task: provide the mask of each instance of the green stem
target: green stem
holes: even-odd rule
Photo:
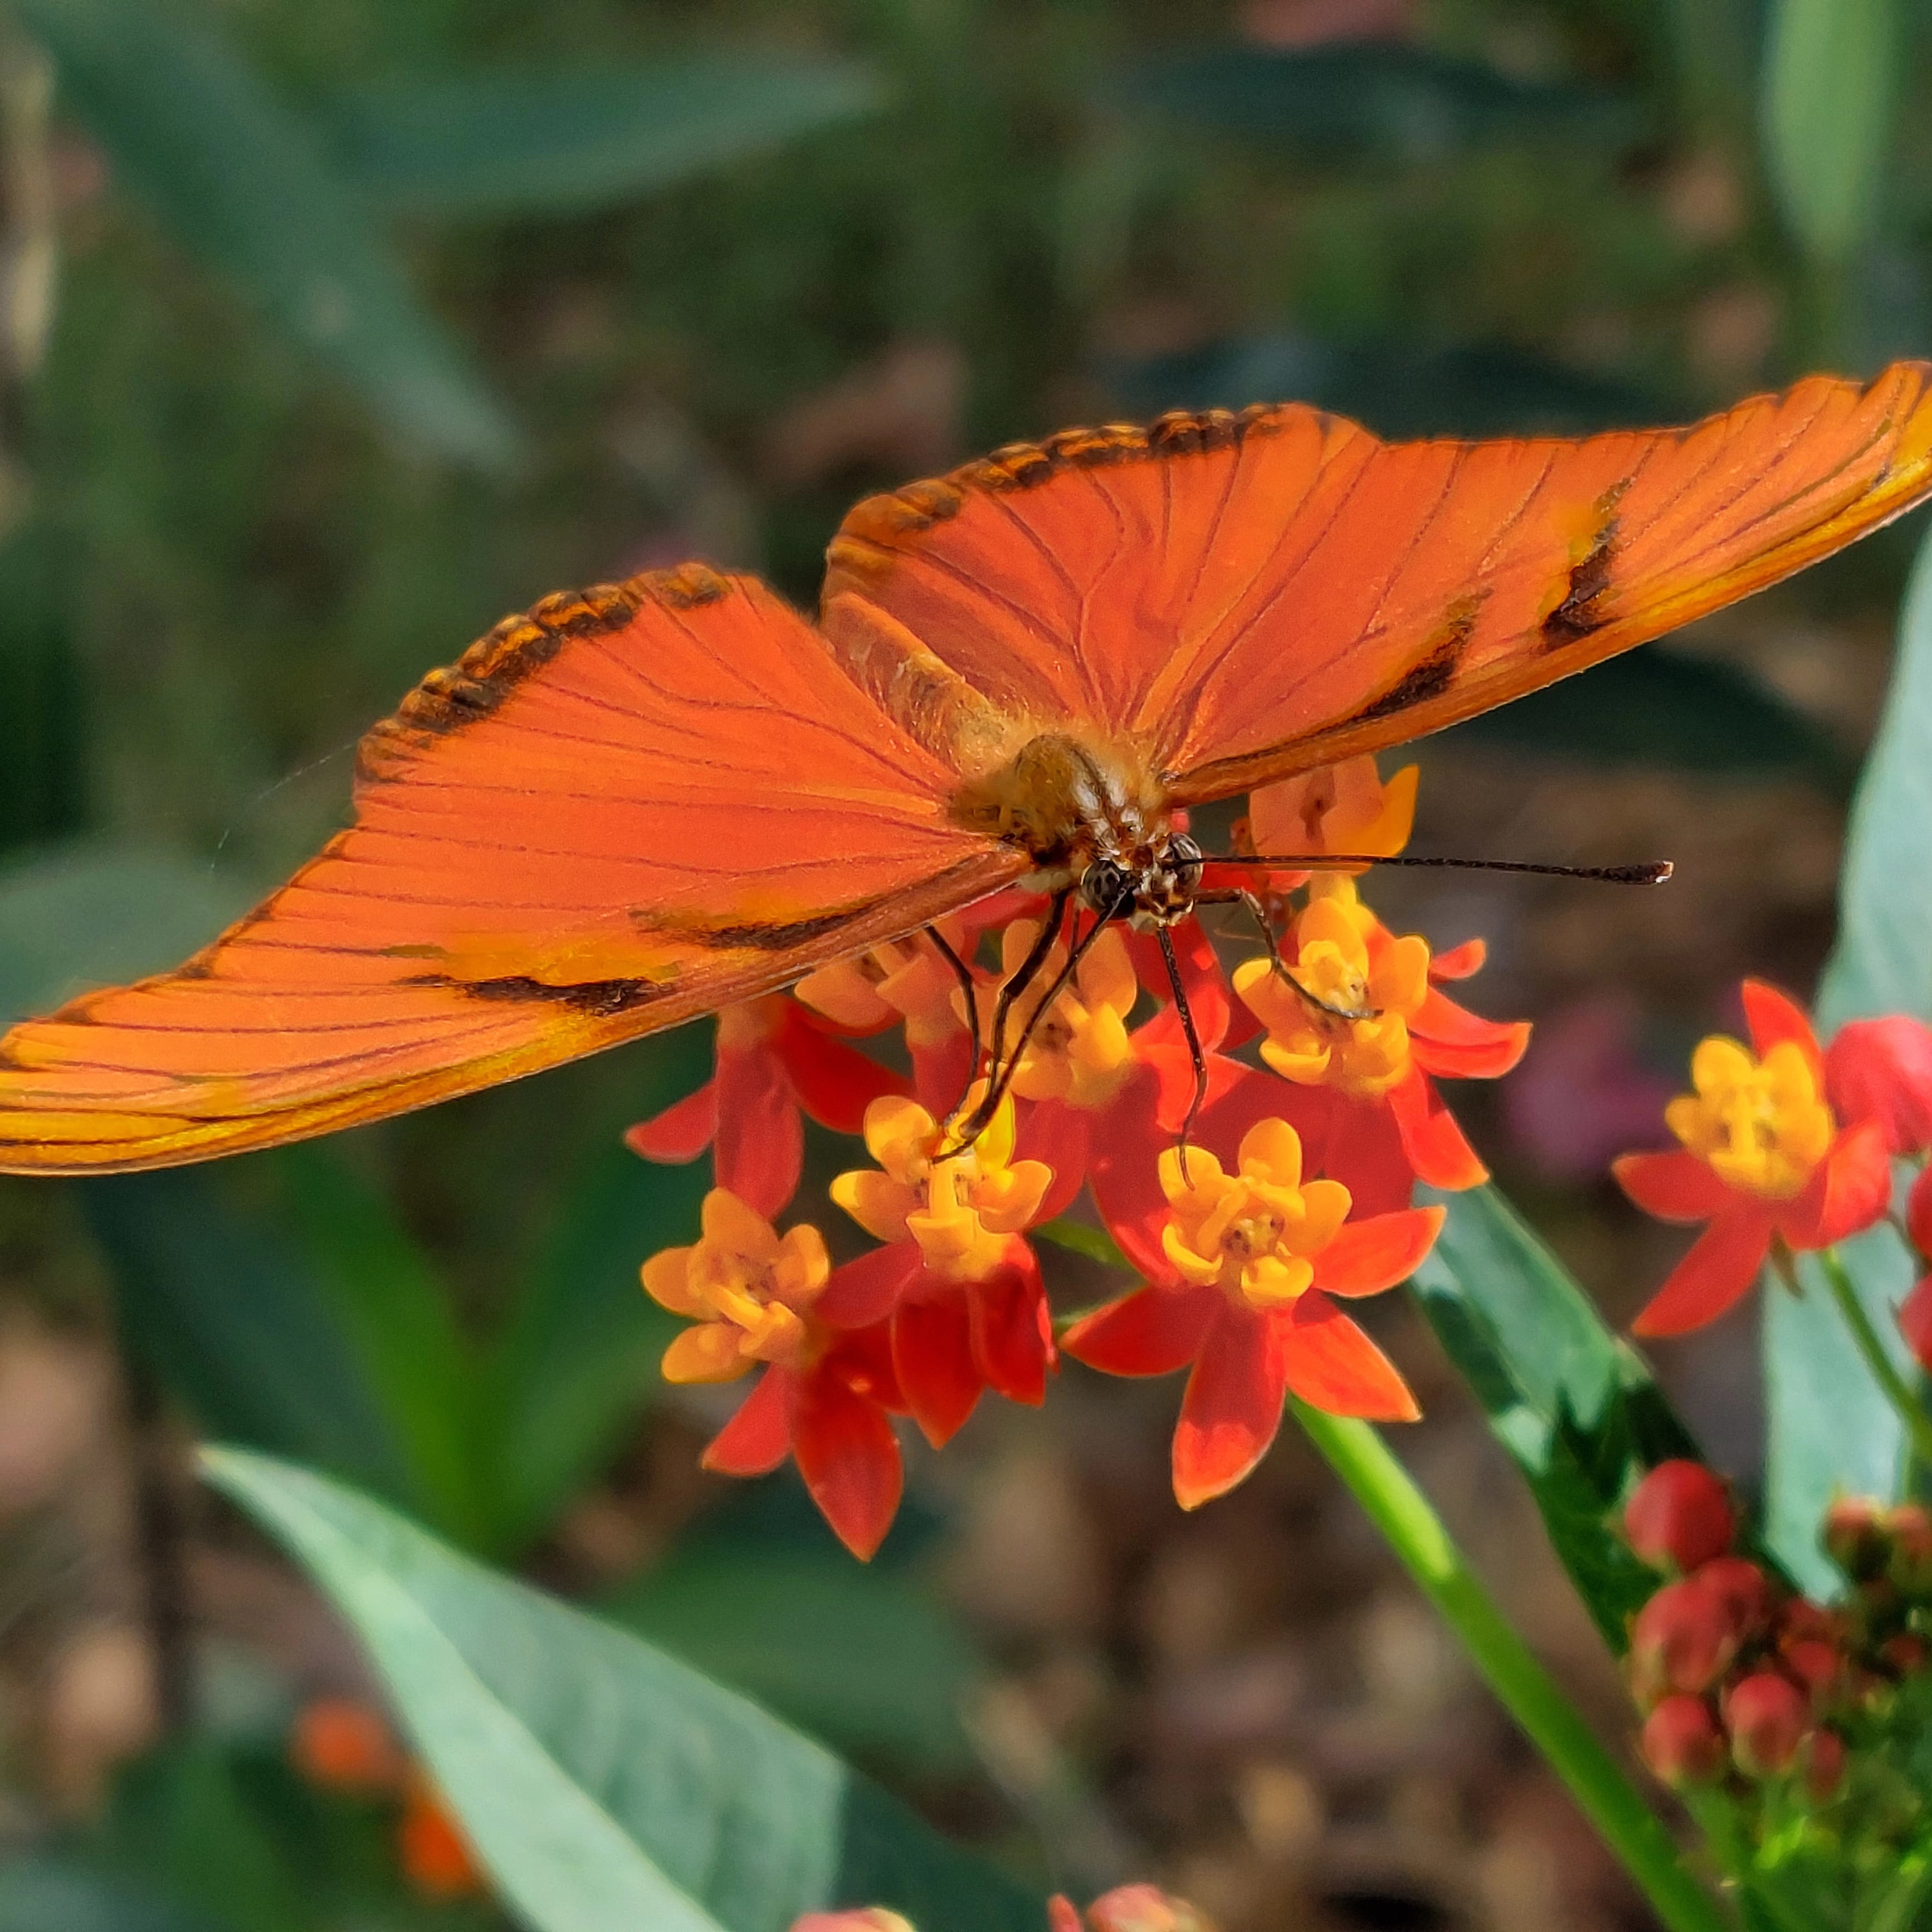
[[[1461,1639],[1492,1690],[1554,1769],[1642,1889],[1669,1932],[1731,1932],[1732,1921],[1683,1864],[1671,1836],[1505,1618],[1462,1555],[1429,1502],[1376,1431],[1364,1422],[1330,1416],[1291,1398],[1292,1410],[1311,1441],[1350,1490],[1410,1573]]]
[[[1905,1426],[1916,1461],[1932,1468],[1932,1419],[1893,1360],[1858,1295],[1856,1286],[1833,1249],[1825,1249],[1817,1256],[1840,1314],[1865,1364]]]

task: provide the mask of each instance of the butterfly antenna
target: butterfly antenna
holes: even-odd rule
[[[1402,854],[1390,856],[1356,854],[1216,855],[1207,860],[1210,866],[1234,865],[1314,871],[1378,866],[1427,869],[1448,869],[1530,874],[1625,885],[1655,886],[1669,880],[1675,872],[1672,862],[1664,860],[1612,866],[1588,866]]]
[[[1188,1160],[1193,1130],[1206,1099],[1209,1082],[1207,1062],[1187,998],[1168,926],[1162,924],[1155,929],[1176,1009],[1190,1053],[1193,1077],[1193,1092],[1178,1139],[1181,1178],[1184,1185],[1192,1187]]]

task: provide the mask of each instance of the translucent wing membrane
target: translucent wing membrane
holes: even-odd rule
[[[816,964],[909,928],[1006,882],[1024,861],[946,824],[943,806],[957,778],[833,666],[814,629],[756,581],[689,568],[547,602],[498,628],[451,670],[433,674],[362,746],[354,825],[267,902],[176,973],[86,996],[0,1041],[0,1169],[82,1172],[182,1162],[376,1118],[551,1065],[790,982]]]
[[[1584,440],[1384,444],[1359,427],[1301,405],[1163,418],[1150,428],[1070,431],[856,506],[832,544],[824,622],[836,644],[893,624],[1004,708],[1038,718],[1084,719],[1106,736],[1139,742],[1186,803],[1409,739],[1536,688],[1775,581],[1909,508],[1932,488],[1932,413],[1924,364],[1899,364],[1869,386],[1815,377],[1684,430],[1606,434]]]

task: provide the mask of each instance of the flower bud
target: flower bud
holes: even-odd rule
[[[1805,1693],[1812,1713],[1822,1715],[1835,1700],[1843,1682],[1844,1658],[1836,1645],[1815,1638],[1802,1638],[1786,1642],[1780,1647],[1779,1663]]]
[[[1932,1275],[1928,1275],[1918,1280],[1898,1308],[1896,1317],[1900,1333],[1912,1355],[1921,1367],[1932,1373]],[[1932,1228],[1924,1232],[1932,1235]]]
[[[1629,1665],[1633,1693],[1640,1704],[1650,1705],[1672,1693],[1701,1694],[1718,1682],[1736,1654],[1739,1639],[1737,1620],[1721,1594],[1687,1578],[1663,1586],[1640,1610],[1632,1624]]]
[[[1653,1568],[1686,1573],[1729,1551],[1736,1528],[1736,1517],[1726,1486],[1714,1473],[1695,1462],[1681,1459],[1665,1462],[1649,1472],[1634,1490],[1623,1513],[1625,1534],[1636,1556]]]
[[[884,1907],[872,1906],[803,1914],[794,1922],[789,1932],[914,1932],[910,1922],[898,1913]],[[1063,1932],[1060,1924],[1053,1918],[1053,1904],[1050,1901],[1048,1910],[1050,1932]],[[1066,1932],[1080,1932],[1077,1915]]]
[[[1661,1781],[1678,1790],[1714,1782],[1722,1773],[1726,1760],[1726,1742],[1706,1702],[1701,1698],[1680,1694],[1666,1697],[1648,1714],[1640,1736],[1640,1750],[1646,1763]]]
[[[1932,1168],[1921,1171],[1908,1192],[1906,1210],[1906,1227],[1915,1246],[1929,1259],[1932,1259]]]
[[[1929,1655],[1927,1640],[1916,1632],[1901,1632],[1888,1639],[1879,1648],[1880,1660],[1896,1676],[1901,1678],[1916,1674],[1924,1668]]]
[[[1853,1582],[1862,1582],[1880,1574],[1885,1569],[1889,1547],[1880,1526],[1881,1510],[1870,1498],[1843,1496],[1831,1504],[1826,1516],[1822,1539],[1826,1552],[1834,1564]]]
[[[1839,1733],[1826,1728],[1813,1732],[1804,1750],[1804,1790],[1808,1800],[1814,1805],[1822,1806],[1830,1803],[1842,1789],[1846,1766],[1846,1748]]]
[[[352,1698],[324,1697],[311,1700],[298,1714],[290,1740],[290,1760],[298,1773],[317,1787],[358,1795],[374,1795],[392,1790],[402,1784],[406,1762],[383,1716],[369,1706]]]
[[[1770,1584],[1759,1566],[1738,1556],[1719,1556],[1700,1566],[1693,1574],[1700,1586],[1715,1594],[1726,1607],[1732,1619],[1736,1640],[1740,1644],[1764,1633],[1769,1627],[1773,1607]]]
[[[1090,1902],[1085,1916],[1091,1932],[1212,1932],[1208,1920],[1196,1906],[1150,1884],[1132,1884],[1115,1888]]]
[[[1890,1510],[1882,1522],[1892,1546],[1887,1571],[1891,1581],[1909,1598],[1932,1594],[1932,1516],[1918,1504],[1905,1504]]]
[[[1736,1766],[1747,1776],[1760,1779],[1780,1776],[1792,1768],[1809,1726],[1810,1719],[1804,1696],[1787,1678],[1774,1672],[1762,1670],[1747,1676],[1730,1688],[1724,1700],[1724,1714]]]

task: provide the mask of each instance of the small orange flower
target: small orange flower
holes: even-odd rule
[[[1676,1151],[1625,1154],[1612,1164],[1616,1179],[1636,1204],[1661,1220],[1708,1224],[1633,1326],[1639,1335],[1682,1334],[1714,1320],[1749,1291],[1777,1242],[1796,1252],[1825,1248],[1880,1219],[1890,1202],[1890,1174],[1886,1124],[1874,1118],[1840,1127],[1826,1100],[1828,1066],[1804,1014],[1790,999],[1765,982],[1747,980],[1742,988],[1751,1045],[1715,1035],[1702,1042],[1692,1057],[1693,1092],[1669,1103],[1665,1121],[1682,1145]],[[1841,1065],[1854,1065],[1866,1041],[1841,1040],[1832,1049]]]
[[[1304,773],[1252,794],[1247,818],[1237,832],[1238,844],[1255,855],[1357,853],[1376,857],[1393,857],[1405,848],[1412,832],[1420,776],[1419,766],[1406,766],[1384,784],[1372,755],[1364,755]],[[1306,874],[1270,874],[1276,886],[1306,878]]]
[[[802,1366],[814,1344],[808,1313],[830,1278],[830,1264],[822,1235],[812,1226],[801,1224],[780,1237],[769,1222],[729,1190],[720,1188],[707,1193],[702,1208],[702,1239],[692,1246],[664,1250],[646,1260],[640,1270],[644,1288],[659,1304],[698,1323],[673,1340],[664,1356],[661,1372],[670,1383],[716,1383],[735,1380],[759,1361]]]
[[[1300,1140],[1287,1122],[1268,1118],[1243,1134],[1232,1172],[1204,1148],[1171,1148],[1160,1160],[1160,1180],[1171,1208],[1154,1282],[1076,1323],[1062,1343],[1067,1353],[1106,1372],[1142,1376],[1192,1366],[1172,1450],[1176,1498],[1190,1509],[1240,1483],[1272,1444],[1288,1391],[1328,1412],[1388,1420],[1413,1420],[1419,1412],[1400,1374],[1332,1298],[1378,1294],[1408,1277],[1428,1251],[1444,1220],[1442,1209],[1408,1209],[1350,1222],[1348,1189],[1330,1180],[1303,1180]]]
[[[1126,1024],[1139,996],[1138,981],[1124,938],[1117,928],[1102,930],[1077,968],[1075,979],[1043,1015],[1040,1012],[1046,990],[1064,967],[1066,950],[1058,946],[1050,952],[1036,980],[1037,992],[1012,1004],[1002,1052],[1010,1052],[1024,1039],[1011,1082],[1012,1093],[1029,1102],[1058,1101],[1085,1110],[1104,1106],[1133,1078],[1139,1064]],[[1022,919],[1009,924],[1001,937],[1002,981],[1010,980],[1038,939],[1039,922]],[[999,994],[997,986],[977,989],[979,1032],[989,1040]],[[963,997],[956,987],[955,1001],[963,1004]]]
[[[1353,880],[1346,876],[1318,880],[1283,950],[1285,966],[1303,990],[1289,984],[1268,960],[1250,959],[1234,970],[1235,991],[1268,1029],[1262,1057],[1274,1071],[1300,1084],[1332,1086],[1354,1098],[1379,1099],[1406,1078],[1411,1065],[1409,1025],[1430,995],[1430,948],[1420,936],[1390,938],[1359,898]]]
[[[365,1796],[394,1790],[404,1779],[407,1763],[384,1716],[367,1703],[352,1698],[326,1696],[310,1700],[298,1713],[290,1740],[290,1760],[300,1774],[319,1787]]]
[[[475,1894],[484,1890],[484,1878],[467,1840],[440,1794],[420,1775],[415,1780],[396,1829],[399,1861],[410,1886],[424,1898],[438,1901],[449,1901]]]
[[[1052,1181],[1052,1170],[1041,1162],[1012,1159],[1016,1130],[1012,1102],[1004,1100],[984,1132],[968,1148],[946,1153],[947,1132],[926,1108],[910,1100],[888,1097],[875,1101],[867,1110],[863,1134],[868,1150],[884,1172],[856,1169],[837,1176],[830,1189],[832,1200],[878,1240],[889,1243],[909,1234],[918,1243],[928,1269],[942,1280],[962,1282],[986,1279],[1010,1260],[1012,1240],[1032,1223]],[[967,1102],[969,1112],[982,1090],[976,1088]]]

